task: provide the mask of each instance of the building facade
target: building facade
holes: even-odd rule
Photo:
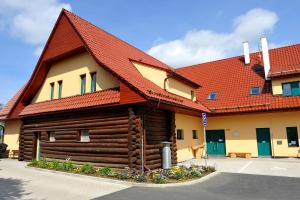
[[[176,70],[84,20],[63,9],[56,23],[40,58],[30,79],[0,112],[0,118],[5,123],[4,142],[8,144],[8,150],[19,150],[19,160],[30,160],[45,157],[52,159],[69,159],[79,163],[88,162],[96,165],[122,168],[127,167],[140,169],[142,165],[150,169],[161,168],[161,143],[167,141],[171,143],[172,157],[172,164],[195,158],[201,158],[204,154],[204,136],[207,141],[207,155],[212,156],[227,156],[231,153],[249,153],[253,157],[269,156],[282,157],[299,157],[300,101],[300,44],[271,50],[263,48],[262,52],[181,68]],[[207,113],[208,121],[205,134],[202,124],[201,113]]]

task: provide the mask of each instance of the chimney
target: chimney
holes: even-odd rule
[[[267,39],[266,37],[262,37],[261,40],[261,44],[262,52],[263,62],[265,75],[265,79],[268,80],[270,79],[267,77],[270,70],[270,67],[269,52]]]
[[[249,47],[249,43],[247,42],[243,42],[244,57],[244,60],[246,65],[250,64],[250,56]]]

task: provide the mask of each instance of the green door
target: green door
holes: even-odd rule
[[[271,150],[270,133],[270,129],[268,128],[257,128],[256,131],[257,140],[258,152],[258,156],[271,156],[272,154]]]
[[[224,130],[207,130],[206,133],[207,150],[207,154],[210,155],[220,155],[225,156],[225,134]]]

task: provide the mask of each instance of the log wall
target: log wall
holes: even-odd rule
[[[86,111],[35,117],[24,118],[20,136],[20,152],[19,159],[28,161],[35,158],[35,135],[39,134],[40,140],[40,147],[41,157],[64,160],[70,158],[73,162],[84,163],[88,162],[98,166],[107,166],[117,168],[129,167],[140,170],[143,162],[146,169],[156,169],[162,167],[162,146],[161,142],[166,141],[172,142],[172,163],[177,164],[175,132],[175,120],[174,113],[159,110],[151,112],[149,115],[144,116],[140,107],[138,108],[122,108],[105,110],[100,111],[94,110],[90,112]],[[79,137],[80,130],[89,130],[90,142],[80,142]],[[49,132],[55,132],[55,142],[49,142]],[[142,150],[142,142],[145,143]]]

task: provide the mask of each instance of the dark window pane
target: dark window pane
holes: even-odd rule
[[[260,87],[252,87],[250,91],[250,94],[253,95],[259,95],[260,93]]]
[[[62,87],[63,83],[64,82],[60,81],[58,83],[59,86],[58,91],[58,97],[59,99],[62,98]]]
[[[54,98],[54,83],[50,83],[50,99],[53,100]]]
[[[91,92],[95,92],[96,90],[96,80],[97,82],[96,77],[96,73],[91,73]]]
[[[183,140],[184,138],[184,134],[182,129],[178,129],[177,132],[177,139],[179,140]]]
[[[86,75],[85,74],[80,76],[81,80],[81,95],[85,94],[86,92]]]
[[[283,96],[290,96],[291,94],[291,85],[288,83],[282,85],[283,89]]]
[[[193,139],[198,139],[198,135],[196,130],[192,130]]]
[[[287,127],[286,130],[287,128],[287,133],[288,147],[299,147],[298,134],[297,127]]]
[[[208,100],[215,100],[217,96],[217,93],[215,92],[211,92],[208,96]]]

